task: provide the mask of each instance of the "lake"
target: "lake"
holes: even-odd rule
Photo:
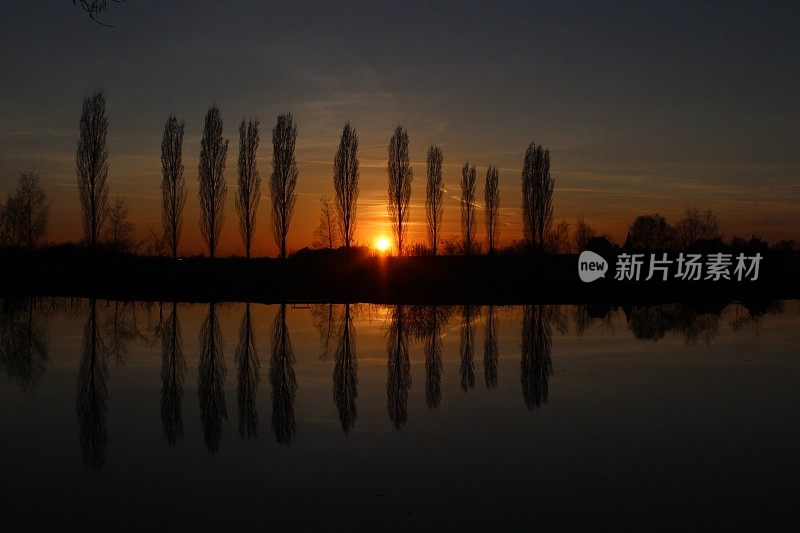
[[[682,304],[618,307],[559,305],[445,307],[323,304],[305,305],[142,303],[79,299],[29,299],[3,302],[0,329],[0,457],[2,529],[202,529],[278,527],[296,529],[523,529],[729,527],[799,526],[796,507],[800,500],[800,300],[698,307]]]

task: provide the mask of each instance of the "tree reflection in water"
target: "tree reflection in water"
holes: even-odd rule
[[[45,324],[45,314],[39,307],[40,302],[33,298],[29,298],[22,300],[5,300],[0,308],[0,363],[6,370],[8,376],[18,382],[23,391],[34,391],[46,370],[49,356],[47,342],[47,334]]]
[[[82,342],[82,354],[79,372],[76,402],[80,441],[84,463],[98,469],[105,465],[105,452],[108,440],[106,422],[108,407],[108,391],[107,387],[108,369],[108,352],[99,329],[96,300],[92,299],[89,303],[88,317],[84,327]]]
[[[520,374],[524,401],[527,408],[531,410],[547,403],[548,399],[548,385],[549,377],[553,372],[551,358],[552,335],[550,322],[551,306],[539,305],[526,305],[523,310],[521,354],[521,369]]]
[[[474,365],[474,337],[472,323],[474,309],[471,305],[462,306],[462,321],[460,335],[459,351],[460,355],[460,383],[463,391],[467,391],[474,388],[475,384]]]
[[[494,306],[489,305],[487,311],[486,325],[484,341],[484,348],[483,363],[485,383],[487,387],[491,389],[496,387],[497,381],[499,358],[499,346],[497,333],[495,323],[495,311]]]
[[[442,360],[442,351],[441,330],[445,323],[448,317],[446,311],[436,306],[431,306],[427,322],[428,325],[425,338],[425,358],[426,380],[425,398],[427,407],[431,409],[438,407],[441,402],[442,394],[441,384],[443,367]]]
[[[135,321],[135,308],[102,307],[94,300],[29,300],[3,301],[0,310],[0,363],[23,390],[32,390],[44,374],[48,355],[44,322],[49,308],[73,317],[86,310],[76,396],[76,409],[84,464],[97,468],[105,466],[108,437],[106,425],[109,401],[108,364],[113,357],[104,326],[108,320],[103,311]],[[392,425],[398,430],[407,424],[411,371],[409,347],[410,339],[421,342],[426,376],[425,403],[430,410],[440,405],[442,397],[443,331],[455,307],[400,305],[388,308],[389,320],[387,334],[387,411]],[[590,305],[569,307],[536,304],[522,307],[520,379],[525,406],[531,411],[549,401],[549,380],[554,371],[551,355],[553,330],[567,332],[567,315],[575,332],[580,335],[591,328],[613,332],[623,313],[618,308]],[[220,448],[223,422],[227,420],[224,385],[226,372],[217,304],[210,304],[200,331],[198,392],[205,447],[213,453]],[[676,303],[653,306],[632,305],[623,309],[628,329],[635,338],[658,341],[670,333],[681,335],[690,345],[700,341],[711,342],[725,323],[720,316],[725,306],[699,308]],[[182,410],[186,368],[177,303],[171,303],[159,320],[157,330],[161,343],[161,420],[166,440],[170,445],[185,437]],[[294,368],[295,361],[287,324],[287,306],[280,304],[273,322],[269,371],[272,403],[272,429],[278,443],[291,444],[296,431],[294,404],[298,386]],[[332,395],[343,433],[354,429],[358,414],[357,404],[359,384],[354,317],[357,308],[348,304],[329,311],[338,318],[332,377]],[[260,372],[251,307],[244,306],[236,351],[239,434],[246,439],[256,438],[258,429],[257,396]],[[474,348],[473,325],[479,313],[473,306],[463,306],[461,312],[459,343],[460,386],[467,390],[474,386]],[[495,306],[487,307],[483,353],[484,380],[489,389],[497,386],[499,353],[498,326]],[[763,317],[784,311],[782,302],[739,303],[730,308],[732,332],[750,326],[756,333]],[[118,331],[129,330],[127,325],[119,324]]]
[[[357,418],[357,411],[356,400],[358,396],[358,385],[355,330],[352,321],[350,304],[345,304],[340,329],[338,342],[336,347],[333,377],[333,397],[338,413],[342,429],[346,434],[353,427]]]
[[[272,392],[272,427],[277,442],[289,445],[292,441],[296,428],[294,409],[294,401],[297,390],[297,383],[294,368],[294,356],[286,322],[286,304],[281,304],[274,320],[272,332],[270,368],[269,375]]]
[[[401,304],[394,307],[390,321],[387,342],[387,408],[390,420],[396,429],[400,429],[405,425],[408,416],[407,407],[409,390],[411,383],[410,365],[408,347],[408,330],[405,323],[404,308]]]
[[[237,399],[239,411],[239,433],[242,438],[253,439],[257,438],[258,424],[258,417],[256,403],[256,399],[259,381],[259,371],[260,365],[255,340],[250,304],[247,303],[241,320],[238,343],[235,353],[235,358],[237,366]]]
[[[182,403],[186,370],[186,362],[183,354],[181,326],[177,311],[177,304],[173,302],[169,314],[161,324],[161,357],[162,361],[161,374],[162,385],[161,394],[161,418],[164,434],[168,443],[173,444],[184,437],[182,411]]]
[[[201,420],[206,448],[213,453],[219,450],[222,436],[222,423],[227,420],[227,414],[224,387],[226,371],[223,353],[224,346],[222,334],[219,326],[216,308],[216,304],[210,303],[208,309],[208,313],[202,325],[200,332],[200,350],[198,388],[201,416]]]

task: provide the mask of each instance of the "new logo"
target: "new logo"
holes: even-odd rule
[[[578,261],[578,272],[580,279],[584,282],[592,282],[599,278],[604,277],[608,269],[608,263],[603,257],[591,251],[583,251],[580,255]]]

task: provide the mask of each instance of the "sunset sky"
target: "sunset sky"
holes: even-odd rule
[[[270,173],[271,130],[277,114],[291,110],[298,124],[298,203],[288,240],[291,250],[310,245],[319,214],[319,196],[333,194],[331,165],[343,124],[349,120],[359,133],[361,172],[357,241],[368,244],[390,231],[386,211],[386,160],[388,139],[399,122],[409,131],[414,173],[410,241],[424,241],[425,152],[432,142],[443,147],[448,200],[444,216],[444,235],[459,235],[459,170],[466,160],[478,166],[480,201],[487,164],[500,167],[502,244],[520,236],[520,173],[525,147],[532,141],[551,148],[556,220],[573,222],[580,213],[600,232],[607,231],[621,241],[634,215],[658,212],[674,221],[687,207],[712,208],[721,216],[723,236],[760,234],[767,239],[800,238],[800,5],[633,3],[608,6],[595,3],[441,4],[437,7],[398,3],[393,7],[351,3],[338,5],[250,2],[149,2],[137,0],[111,4],[103,20],[115,28],[95,24],[69,1],[5,3],[0,24],[0,194],[6,195],[24,170],[38,171],[52,202],[49,241],[78,241],[81,236],[74,160],[82,98],[99,87],[106,93],[109,131],[111,197],[127,197],[139,238],[160,225],[160,141],[166,117],[173,112],[186,121],[184,165],[189,190],[181,254],[204,251],[198,225],[197,166],[203,117],[212,102],[220,107],[230,145],[226,174],[229,189],[221,253],[242,253],[233,204],[240,120],[254,116],[262,122],[258,166],[265,183]],[[264,196],[260,207],[255,254],[276,254],[268,228],[269,200]]]

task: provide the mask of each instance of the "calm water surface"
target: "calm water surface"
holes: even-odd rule
[[[45,299],[2,302],[0,361],[4,375],[0,381],[0,529],[134,529],[160,526],[183,529],[249,527],[434,529],[725,526],[799,526],[795,508],[800,501],[800,301],[787,301],[757,306],[734,304],[713,312],[678,305],[607,309],[582,306],[466,307],[404,307],[364,305],[157,304]]]

